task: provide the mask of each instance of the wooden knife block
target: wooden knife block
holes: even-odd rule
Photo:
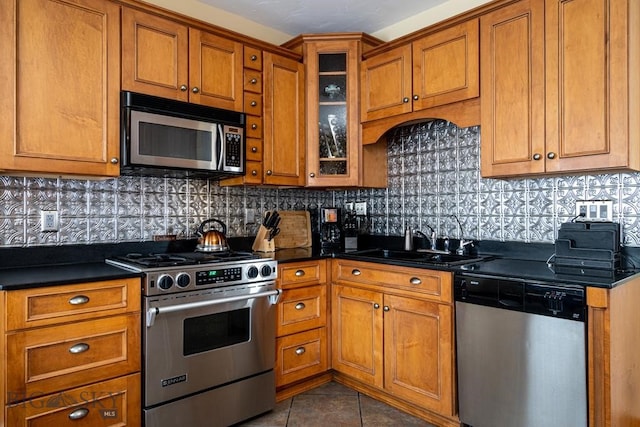
[[[274,239],[269,240],[269,231],[265,226],[261,225],[256,236],[256,237],[252,246],[252,250],[258,252],[275,252],[275,246]]]

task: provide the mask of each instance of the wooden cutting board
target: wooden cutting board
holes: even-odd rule
[[[312,240],[310,218],[310,213],[307,211],[277,211],[281,219],[279,226],[280,232],[274,239],[276,249],[295,248],[308,247],[312,246]]]

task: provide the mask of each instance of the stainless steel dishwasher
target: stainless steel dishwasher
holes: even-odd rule
[[[476,427],[587,427],[587,372],[586,361],[585,294],[584,287],[573,285],[555,285],[477,276],[465,273],[455,275],[454,290],[456,317],[459,413],[461,422],[465,425]]]

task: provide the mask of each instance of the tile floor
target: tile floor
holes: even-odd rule
[[[330,382],[314,389],[298,395],[279,403],[273,411],[237,425],[244,427],[302,427],[351,426],[374,427],[382,426],[407,427],[412,426],[435,427],[429,423],[405,413],[335,382]]]

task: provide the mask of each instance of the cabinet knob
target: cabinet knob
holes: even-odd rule
[[[257,106],[257,102],[255,101],[251,101],[250,105],[253,107]]]
[[[357,269],[353,269],[351,273],[353,274],[351,275],[357,276],[361,275],[361,271]]]
[[[184,92],[185,90],[186,92],[188,88],[187,85],[181,85],[180,88],[180,90]]]
[[[312,178],[316,177],[315,176],[315,173],[313,172],[312,172],[308,175]]]
[[[199,88],[197,87],[193,87],[192,90],[193,93],[195,94],[199,93]]]
[[[78,295],[76,296],[71,298],[68,302],[72,305],[80,305],[88,303],[90,300],[90,298],[84,295]]]
[[[301,310],[305,308],[307,306],[304,303],[300,302],[295,305],[295,309],[297,310]]]
[[[251,125],[251,129],[255,130],[256,128],[257,130],[258,125],[254,123],[254,124]]]
[[[402,101],[404,102],[402,103],[407,103],[409,102],[409,98],[408,97],[404,97]]]
[[[257,172],[256,170],[252,170],[251,173],[252,176],[257,176]]]
[[[557,156],[556,155],[554,152],[550,152],[547,154],[547,158],[549,159],[553,159]]]
[[[90,348],[89,344],[83,343],[79,343],[69,348],[69,352],[73,354],[78,354],[83,353],[89,350]]]
[[[254,85],[257,84],[257,80],[256,78],[252,78],[250,81],[250,83]]]
[[[383,309],[383,311],[387,312],[390,311],[390,307],[388,306],[384,306]]]
[[[258,149],[258,148],[254,146],[255,147],[251,147],[251,152],[253,153],[257,153]]]
[[[410,283],[413,285],[420,285],[422,283],[420,279],[416,277],[412,277],[410,280]]]
[[[533,156],[533,160],[537,161],[541,159],[542,157],[539,153],[535,153]]]
[[[374,309],[379,309],[380,307],[381,306],[377,303],[374,303],[373,305]]]
[[[300,355],[304,354],[306,350],[305,349],[304,347],[300,347],[295,350],[296,355]]]
[[[272,174],[272,171],[271,170],[267,170],[266,174],[269,176],[273,175]]]
[[[413,95],[413,100],[417,101],[418,99],[419,101],[419,97],[416,93],[416,95]]]
[[[71,420],[79,420],[84,418],[89,414],[89,410],[85,408],[80,408],[71,412],[67,417]]]
[[[250,60],[252,61],[256,61],[257,59],[257,55],[253,54],[255,55],[251,55]]]
[[[115,157],[114,157],[110,159],[110,163],[114,164],[114,165],[119,163],[119,159]]]
[[[295,272],[295,276],[297,277],[301,277],[305,275],[305,271],[303,270],[298,270]]]

